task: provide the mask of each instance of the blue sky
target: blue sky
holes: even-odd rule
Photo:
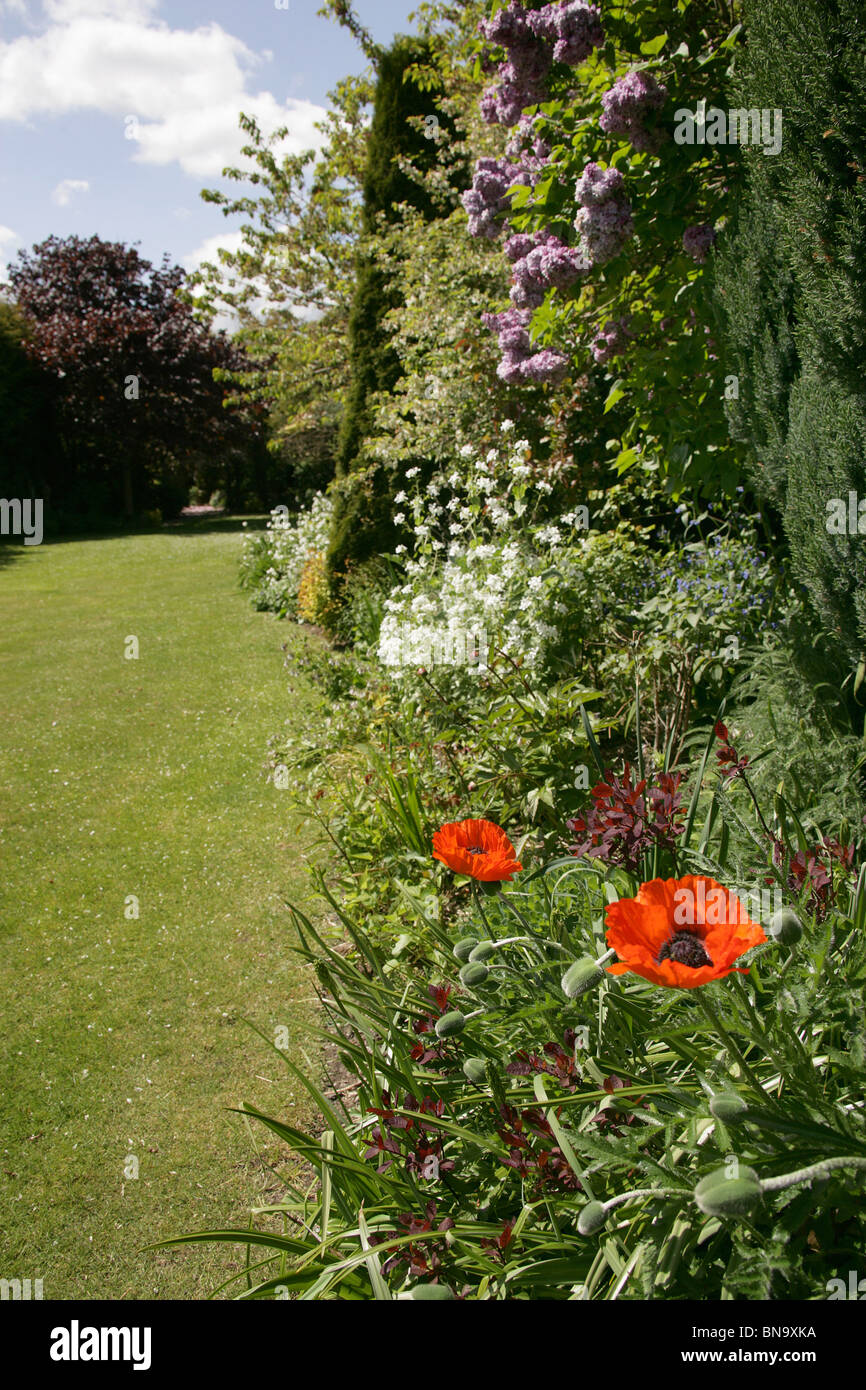
[[[203,187],[229,186],[219,176],[224,165],[236,163],[242,137],[236,125],[239,111],[256,114],[265,129],[287,124],[296,149],[305,149],[318,140],[313,123],[322,116],[327,94],[341,76],[363,70],[367,63],[348,31],[316,14],[323,0],[269,0],[0,0],[0,274],[16,252],[52,234],[91,236],[139,244],[144,256],[158,263],[164,253],[188,268],[213,257],[216,244],[231,245],[232,223],[198,196]],[[380,43],[412,28],[408,18],[417,0],[357,0],[355,11]]]

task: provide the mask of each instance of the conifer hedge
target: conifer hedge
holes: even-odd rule
[[[400,375],[399,363],[382,324],[386,313],[397,306],[397,298],[368,244],[359,255],[357,280],[349,325],[349,342],[351,381],[338,443],[334,517],[328,559],[329,582],[333,591],[349,567],[390,548],[397,542],[391,516],[392,478],[383,466],[364,458],[364,441],[371,426],[371,405],[374,392],[392,390]],[[364,183],[363,233],[371,239],[382,223],[397,220],[399,204],[410,204],[431,218],[437,213],[423,187],[403,170],[401,159],[423,168],[431,162],[435,145],[410,118],[436,114],[436,91],[421,87],[408,70],[429,63],[429,45],[416,38],[399,37],[378,57],[376,90]]]
[[[779,513],[795,574],[806,586],[822,625],[821,640],[853,663],[866,648],[866,191],[866,9],[861,0],[743,0],[746,41],[730,94],[732,106],[783,111],[782,152],[767,156],[759,145],[742,149],[743,182],[738,208],[716,257],[716,282],[727,335],[726,370],[738,376],[739,397],[728,405],[732,432],[751,447],[750,472],[755,491]]]

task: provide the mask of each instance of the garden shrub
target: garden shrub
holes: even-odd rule
[[[241,583],[251,591],[251,598],[258,609],[272,611],[295,618],[299,617],[299,593],[306,566],[313,557],[325,551],[333,505],[327,496],[317,494],[308,510],[292,518],[285,507],[278,507],[272,512],[264,534],[245,536],[240,573]]]

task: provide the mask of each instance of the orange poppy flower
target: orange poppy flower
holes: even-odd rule
[[[710,878],[689,876],[679,880],[657,879],[641,884],[636,898],[623,899],[610,905],[606,915],[608,945],[615,949],[621,960],[606,969],[613,974],[632,972],[653,983],[668,987],[690,989],[724,977],[733,971],[748,973],[733,963],[747,951],[767,939],[761,926],[753,922],[737,896]]]
[[[433,857],[445,864],[455,872],[488,882],[510,880],[515,872],[522,870],[522,865],[516,861],[514,847],[502,829],[494,823],[481,819],[470,819],[443,825],[433,836]]]

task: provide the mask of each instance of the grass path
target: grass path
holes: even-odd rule
[[[0,1092],[0,1278],[43,1278],[46,1298],[195,1298],[205,1296],[240,1265],[233,1246],[140,1253],[148,1242],[185,1230],[247,1223],[250,1206],[273,1199],[279,1187],[267,1161],[282,1162],[281,1149],[255,1130],[225,1108],[247,1100],[298,1124],[310,1118],[305,1098],[277,1057],[240,1019],[249,1018],[265,1031],[288,1028],[290,1057],[314,1056],[312,988],[294,958],[285,902],[309,895],[303,864],[311,839],[291,817],[285,794],[265,780],[266,740],[287,721],[311,718],[311,696],[282,666],[286,626],[253,611],[235,585],[240,532],[220,524],[157,534],[20,547],[0,570],[0,953],[2,1016]],[[139,659],[124,657],[130,636],[138,638]]]

